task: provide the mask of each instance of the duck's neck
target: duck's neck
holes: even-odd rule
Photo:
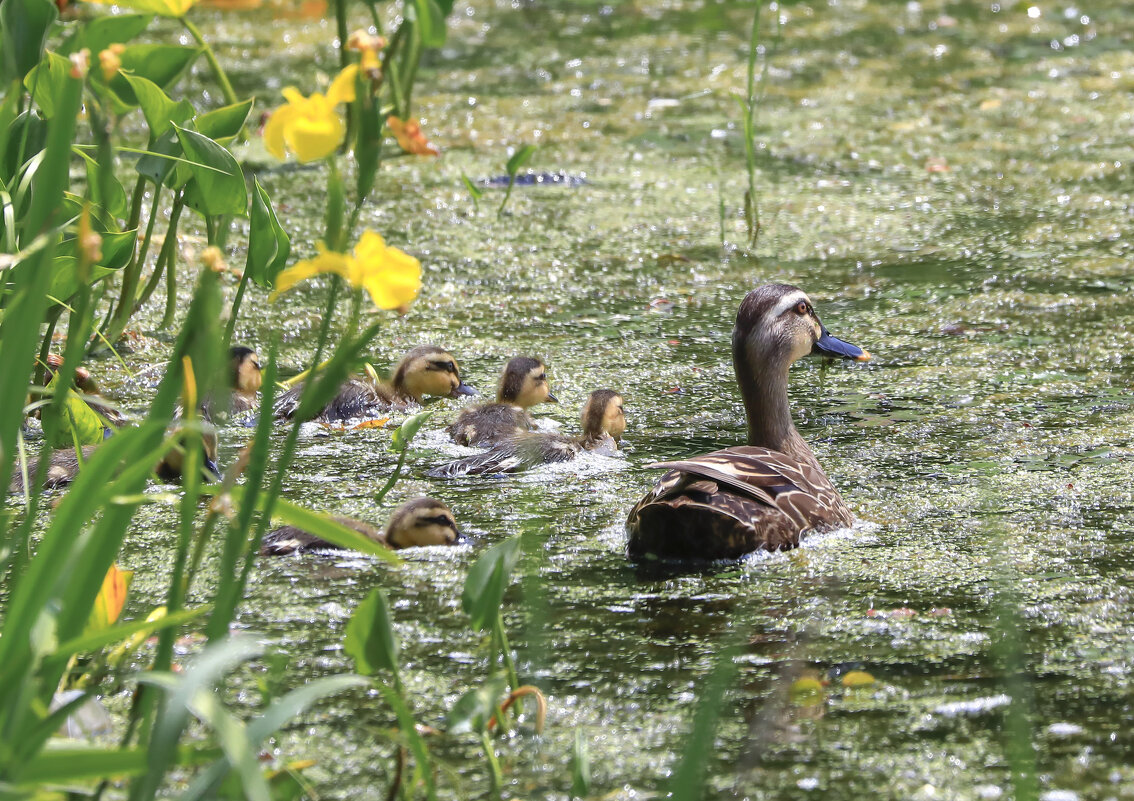
[[[738,361],[736,365],[737,378],[745,404],[748,429],[748,444],[767,448],[785,453],[800,460],[818,464],[813,453],[796,429],[792,420],[787,391],[788,366],[773,366],[753,370],[749,364]]]

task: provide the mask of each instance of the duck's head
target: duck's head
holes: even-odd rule
[[[164,481],[180,482],[183,477],[186,451],[187,447],[200,447],[202,455],[201,468],[203,477],[207,482],[219,479],[221,475],[217,462],[218,439],[215,428],[210,425],[202,424],[200,431],[179,427],[169,433],[176,439],[175,445],[168,450],[155,469],[155,473]]]
[[[250,348],[243,346],[232,346],[230,350],[230,378],[233,389],[244,395],[251,396],[260,390],[262,383],[261,367],[257,353]]]
[[[460,536],[453,514],[443,502],[427,497],[407,501],[395,510],[387,526],[386,533],[386,542],[390,547],[398,549],[407,547],[437,545],[451,545],[457,542]]]
[[[514,357],[507,363],[498,385],[497,402],[528,408],[543,402],[558,403],[558,399],[551,393],[545,365],[538,359],[531,357]]]
[[[815,355],[864,361],[871,360],[871,355],[863,349],[832,336],[822,324],[808,295],[797,287],[784,284],[767,284],[759,287],[749,293],[741,304],[733,334],[733,352],[738,374],[751,371],[762,372],[781,369],[785,371],[794,362],[808,355]]]
[[[75,367],[73,378],[75,387],[79,392],[90,395],[99,394],[99,389],[90,372],[82,366]],[[49,382],[63,365],[63,357],[53,353],[46,357],[47,370],[45,379]]]
[[[581,417],[584,438],[594,440],[601,439],[604,434],[612,437],[615,441],[619,441],[626,428],[626,424],[622,395],[609,389],[603,389],[592,392],[583,408]]]
[[[430,345],[423,345],[411,349],[403,358],[397,367],[392,380],[395,391],[412,398],[416,402],[420,402],[424,396],[453,397],[478,394],[476,390],[461,380],[458,364],[453,356],[442,348]]]

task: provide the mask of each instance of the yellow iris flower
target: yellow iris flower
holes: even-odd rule
[[[265,126],[263,135],[266,149],[279,159],[285,158],[285,153],[290,152],[302,163],[319,160],[333,153],[343,141],[346,130],[342,118],[336,109],[338,105],[354,101],[358,67],[351,64],[336,77],[325,96],[317,92],[306,98],[294,87],[285,88],[282,93],[288,102],[274,111]]]
[[[397,248],[388,246],[379,234],[369,231],[363,234],[351,255],[329,251],[320,242],[318,255],[313,259],[301,261],[278,275],[271,299],[290,289],[300,282],[319,274],[332,273],[341,276],[356,289],[364,289],[378,308],[390,310],[406,307],[417,297],[421,287],[421,265],[419,260]]]

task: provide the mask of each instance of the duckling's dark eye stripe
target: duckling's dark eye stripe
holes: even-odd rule
[[[425,517],[419,518],[419,523],[425,525],[438,525],[443,527],[456,528],[454,521],[443,515],[439,515],[434,517]]]

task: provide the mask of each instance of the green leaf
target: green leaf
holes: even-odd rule
[[[71,782],[135,775],[144,772],[148,766],[148,754],[145,748],[112,749],[93,747],[76,747],[54,748],[50,746],[37,754],[20,772],[19,781],[22,786],[33,786],[47,783],[59,785]],[[209,763],[216,759],[221,753],[219,748],[182,747],[177,752],[174,759],[175,764],[185,767]]]
[[[195,60],[202,51],[198,48],[156,44],[129,45],[120,57],[122,65],[121,70],[149,80],[163,89],[168,89]],[[121,71],[109,84],[111,88],[122,101],[131,106],[139,104],[132,87]]]
[[[467,692],[455,703],[447,716],[446,726],[448,734],[457,734],[484,731],[496,711],[507,686],[507,679],[503,676],[496,676],[478,688]]]
[[[506,167],[506,172],[510,177],[514,177],[518,172],[532,157],[539,146],[528,144],[523,146],[515,152],[507,162]]]
[[[343,645],[344,651],[354,659],[356,671],[365,675],[371,675],[381,668],[396,673],[398,668],[398,642],[392,624],[388,600],[381,588],[376,588],[358,607],[347,626]]]
[[[393,688],[381,682],[375,682],[376,687],[393,710],[398,720],[399,728],[417,762],[417,767],[425,783],[427,801],[435,801],[436,797],[435,779],[428,749],[423,737],[417,730],[416,723],[405,699]]]
[[[26,74],[23,83],[47,120],[55,116],[57,98],[61,97],[63,89],[68,80],[71,65],[68,59],[55,53],[47,52],[44,59]]]
[[[269,197],[259,182],[255,179],[252,195],[250,229],[246,270],[253,281],[264,288],[272,288],[276,277],[285,265],[290,253],[290,239],[280,224]]]
[[[520,536],[514,536],[487,549],[469,571],[462,595],[462,607],[469,616],[471,624],[475,630],[482,631],[492,626],[498,614],[511,573],[521,553]]]
[[[200,207],[194,206],[198,211],[211,216],[224,214],[243,215],[247,208],[247,191],[243,174],[234,157],[222,146],[204,135],[175,125],[174,130],[189,162],[189,168],[199,191],[195,203],[199,203]]]
[[[4,42],[0,50],[5,81],[23,78],[40,62],[49,29],[58,17],[58,11],[54,3],[49,0],[20,0],[20,2],[0,2],[0,41]]]
[[[199,617],[207,611],[209,607],[204,606],[196,608],[180,610],[154,620],[142,620],[113,626],[104,630],[83,635],[61,644],[47,657],[53,659],[66,659],[75,654],[93,652],[106,646],[124,641],[139,633],[147,635],[167,628],[181,625]]]
[[[104,174],[100,165],[96,160],[81,150],[75,150],[86,163],[87,183],[91,191],[91,198],[94,204],[108,210],[112,216],[125,217],[128,211],[128,200],[124,189],[119,181],[113,174],[113,170],[109,170]],[[103,199],[100,195],[105,184],[109,186],[109,197]]]
[[[195,111],[191,104],[185,99],[175,102],[156,84],[147,78],[136,75],[127,74],[122,76],[130,86],[137,104],[141,109],[150,129],[152,139],[158,138],[170,130],[174,124],[182,124],[194,116]]]
[[[139,158],[135,166],[138,173],[159,186],[166,182],[170,174],[178,164],[178,159],[183,158],[183,152],[179,141],[172,127],[159,138],[151,138],[146,153]]]
[[[337,522],[325,515],[296,505],[279,497],[273,507],[273,519],[296,527],[315,535],[340,548],[357,551],[378,557],[392,564],[400,564],[401,560],[392,550]],[[240,487],[234,487],[231,491],[234,497],[241,498]]]
[[[590,796],[591,769],[589,755],[586,742],[581,729],[576,728],[575,733],[572,760],[572,784],[570,794],[571,798],[582,799]]]
[[[413,0],[413,7],[415,14],[415,20],[422,44],[426,47],[435,48],[443,46],[446,40],[446,32],[445,15],[436,0]]]
[[[422,426],[433,414],[433,410],[426,410],[415,414],[407,418],[392,435],[391,442],[391,449],[395,452],[400,452],[405,450]]]
[[[252,110],[254,97],[241,102],[225,106],[197,116],[194,122],[196,130],[203,135],[219,142],[232,139],[239,133]]]
[[[473,199],[474,203],[479,201],[483,195],[483,191],[472,182],[466,175],[462,174],[462,180],[470,195]]]
[[[148,14],[123,15],[105,15],[84,21],[78,28],[76,34],[69,39],[61,50],[66,55],[84,48],[89,48],[93,62],[97,63],[98,54],[113,44],[126,43],[142,32],[153,21],[153,16]]]
[[[43,150],[46,144],[47,122],[38,115],[28,110],[18,116],[7,131],[8,136],[3,156],[3,176],[6,181],[10,181],[29,158]],[[13,92],[12,97],[19,98],[20,92]],[[25,129],[27,129],[25,142]]]

